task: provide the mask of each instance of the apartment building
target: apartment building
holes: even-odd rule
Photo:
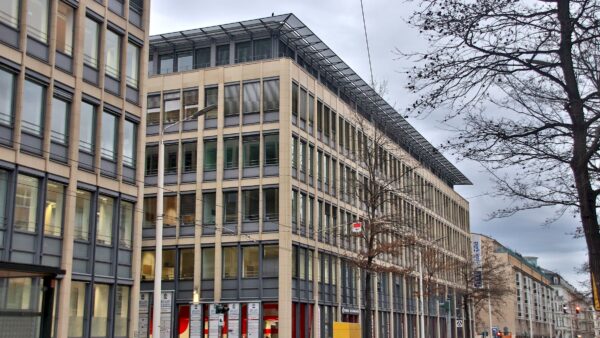
[[[468,204],[452,187],[471,183],[324,43],[293,14],[285,15],[151,36],[148,67],[146,125],[144,221],[142,230],[141,289],[139,337],[150,336],[154,276],[157,196],[158,144],[164,139],[164,191],[161,316],[161,337],[332,337],[334,322],[362,322],[364,314],[364,274],[348,259],[361,249],[361,242],[349,236],[351,224],[360,220],[365,210],[352,183],[365,176],[362,159],[372,141],[374,129],[384,133],[389,146],[378,150],[381,176],[398,178],[410,172],[397,183],[419,186],[410,196],[399,194],[385,208],[414,217],[415,232],[425,240],[437,240],[440,257],[449,260],[467,260],[469,244]],[[418,309],[417,296],[416,252],[408,248],[400,255],[379,257],[387,265],[406,269],[407,273],[379,273],[374,284],[374,324],[377,337],[416,337],[419,326],[418,314],[424,314],[427,337],[446,337],[446,313],[437,304],[450,297],[451,337],[462,337],[461,289],[456,273],[450,271],[436,279],[443,291],[425,298],[425,309]],[[200,109],[204,112],[197,120],[193,117]],[[220,315],[221,304],[230,310]]]
[[[136,297],[139,293],[139,267],[143,189],[143,172],[144,128],[142,112],[145,105],[144,89],[147,67],[148,34],[149,0],[2,0],[0,7],[0,337],[132,337],[137,323],[131,314],[137,312]]]

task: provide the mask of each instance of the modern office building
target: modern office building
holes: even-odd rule
[[[150,40],[147,110],[142,122],[146,124],[146,160],[141,283],[140,322],[149,323],[155,262],[155,218],[162,216],[163,222],[161,337],[222,337],[253,337],[332,337],[334,322],[361,322],[364,315],[363,274],[347,259],[362,249],[359,242],[349,237],[349,225],[360,219],[364,211],[351,182],[366,175],[361,159],[376,130],[385,133],[388,146],[377,149],[381,177],[395,177],[397,185],[418,186],[411,195],[399,194],[385,204],[388,211],[414,216],[415,231],[425,240],[437,240],[440,257],[447,260],[466,260],[469,249],[468,203],[452,187],[471,183],[413,128],[319,38],[295,16],[290,14],[152,36]],[[407,273],[379,273],[374,286],[376,337],[415,337],[418,328],[417,283],[414,252],[407,248],[402,255],[379,257],[382,263]],[[443,291],[425,299],[425,322],[427,337],[447,337],[446,314],[437,304],[441,299],[452,298],[450,336],[462,338],[460,295],[461,291],[456,273],[448,272],[436,279]],[[156,215],[158,146],[162,137],[165,144],[164,215]],[[216,304],[228,305],[229,311],[220,317]],[[188,118],[203,108],[210,108],[197,120]],[[149,324],[139,328],[140,337],[147,338]]]
[[[144,125],[140,123],[145,102],[144,88],[147,68],[147,37],[149,0],[1,0],[0,5],[0,337],[133,337],[137,307],[134,295],[139,294],[139,272],[143,187],[143,154]]]

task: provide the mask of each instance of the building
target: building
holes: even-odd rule
[[[477,316],[476,327],[476,333],[488,331],[490,327],[496,327],[503,335],[506,331],[513,338],[529,337],[540,338],[548,338],[557,336],[553,333],[553,315],[554,293],[550,279],[545,275],[543,270],[538,266],[536,257],[526,257],[506,247],[492,238],[481,235],[482,241],[494,249],[494,254],[499,261],[505,265],[507,270],[505,274],[506,282],[513,285],[515,292],[506,298],[504,304],[493,304],[492,324],[489,323],[488,309],[480,311]]]
[[[139,264],[142,214],[143,176],[144,125],[140,124],[145,98],[144,90],[147,66],[147,56],[148,0],[2,0],[0,4],[0,326],[0,337],[132,337],[138,322],[130,314],[138,312],[136,297],[139,293]]]
[[[332,337],[334,322],[362,322],[364,305],[362,273],[347,260],[361,247],[349,237],[349,226],[364,214],[349,183],[365,174],[360,160],[377,124],[391,145],[378,150],[381,175],[401,177],[404,172],[412,173],[401,179],[408,186],[417,186],[411,196],[399,195],[385,207],[406,215],[415,215],[414,227],[423,240],[437,240],[440,258],[466,261],[469,248],[468,202],[453,190],[454,185],[471,183],[367,84],[294,15],[290,14],[165,34],[150,37],[149,77],[147,84],[145,188],[141,280],[140,323],[150,322],[155,260],[155,234],[158,157],[158,144],[163,136],[165,144],[164,235],[163,251],[161,335],[185,337],[202,329],[205,337],[217,337],[219,328],[233,337],[259,335],[266,337]],[[377,279],[375,295],[375,328],[377,337],[415,337],[418,328],[417,279],[413,268],[409,273],[381,273]],[[427,337],[447,337],[447,327],[453,337],[462,336],[461,287],[455,272],[449,272],[437,279],[444,291],[425,300]],[[414,266],[417,254],[407,248],[401,256],[385,257],[385,263],[399,269]],[[446,327],[446,314],[437,304],[448,297],[451,301],[450,325]],[[219,319],[217,305],[228,305],[229,311]],[[207,110],[198,120],[187,119],[200,109]],[[140,337],[148,337],[148,325],[138,329]],[[357,122],[368,125],[371,132],[363,133]]]

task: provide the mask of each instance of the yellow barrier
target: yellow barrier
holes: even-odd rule
[[[333,338],[354,338],[361,337],[361,327],[359,323],[333,322]]]

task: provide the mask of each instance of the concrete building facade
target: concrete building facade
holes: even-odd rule
[[[143,116],[145,77],[147,67],[149,0],[2,0],[0,7],[0,337],[133,337],[137,323],[131,314],[137,312],[143,189],[144,133]]]
[[[471,183],[400,116],[294,15],[289,14],[150,37],[150,77],[147,82],[147,109],[142,123],[146,123],[146,159],[141,288],[140,316],[149,322],[155,264],[154,243],[156,214],[158,143],[163,136],[165,144],[165,171],[162,288],[167,304],[160,330],[175,337],[251,337],[332,337],[334,322],[362,322],[364,315],[364,274],[347,259],[361,249],[360,242],[350,237],[350,227],[365,212],[350,182],[365,175],[361,157],[372,135],[357,128],[360,120],[371,129],[385,126],[390,147],[381,151],[381,174],[400,178],[407,168],[417,168],[397,183],[418,186],[412,196],[398,195],[387,207],[405,215],[414,215],[415,232],[424,240],[437,241],[440,256],[447,260],[466,261],[469,249],[468,203],[452,189],[454,185]],[[376,337],[416,337],[419,328],[417,296],[416,253],[407,248],[401,256],[379,258],[389,265],[406,269],[406,273],[379,273],[374,286]],[[462,337],[460,296],[461,288],[456,273],[448,272],[436,279],[443,291],[425,299],[425,322],[427,337],[447,337],[447,327],[452,337]],[[446,314],[438,304],[450,297],[451,325],[446,326]],[[197,120],[184,120],[200,109],[216,105]],[[218,319],[216,304],[228,305],[230,312]],[[140,328],[140,337],[148,337],[147,328]]]

